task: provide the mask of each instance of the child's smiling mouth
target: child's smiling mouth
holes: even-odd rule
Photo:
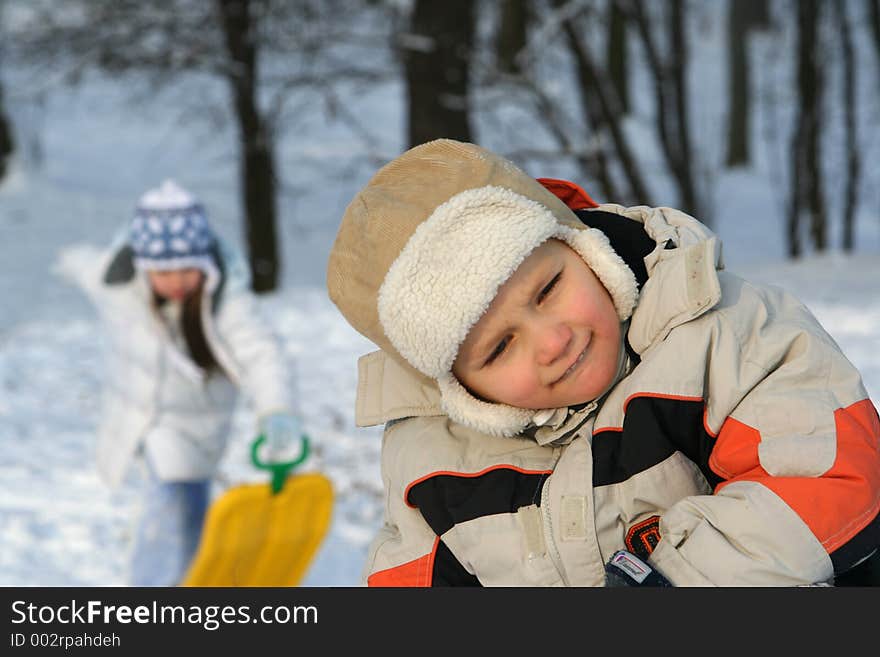
[[[563,373],[560,377],[551,383],[552,386],[557,385],[565,380],[573,373],[574,373],[585,359],[591,343],[591,336],[588,334],[587,341],[582,350],[571,365]]]

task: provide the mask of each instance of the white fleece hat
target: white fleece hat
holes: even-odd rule
[[[382,169],[350,205],[333,248],[328,269],[328,288],[333,300],[356,329],[439,385],[443,408],[451,419],[492,435],[516,435],[531,423],[537,411],[478,400],[452,375],[452,365],[469,330],[486,311],[501,286],[534,249],[550,238],[560,239],[580,254],[608,290],[621,321],[630,318],[639,293],[633,272],[613,249],[602,231],[584,226],[563,203],[513,164],[472,144],[441,140],[415,147]],[[374,302],[376,313],[362,313]]]

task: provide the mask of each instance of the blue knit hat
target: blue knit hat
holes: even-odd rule
[[[203,207],[191,194],[172,180],[165,180],[159,187],[146,192],[139,200],[131,223],[129,243],[134,253],[134,265],[140,269],[151,270],[167,270],[193,267],[208,271],[216,268],[211,254],[215,239]]]

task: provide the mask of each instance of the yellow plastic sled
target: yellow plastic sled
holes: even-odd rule
[[[326,534],[330,521],[333,503],[333,491],[329,480],[319,472],[287,476],[288,472],[307,457],[308,440],[303,436],[303,452],[295,461],[284,463],[261,463],[257,455],[264,438],[260,437],[252,445],[252,459],[255,466],[272,471],[272,483],[239,485],[228,490],[213,503],[208,512],[199,547],[182,584],[189,587],[294,586],[298,584]]]

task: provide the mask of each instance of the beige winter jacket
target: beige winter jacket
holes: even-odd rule
[[[639,300],[627,333],[632,370],[601,400],[515,438],[493,437],[452,421],[442,412],[436,383],[378,350],[359,361],[357,421],[360,426],[386,424],[381,451],[386,520],[370,551],[363,579],[372,586],[430,585],[602,586],[605,563],[616,550],[626,548],[646,558],[676,585],[798,585],[830,581],[872,553],[880,542],[880,421],[857,372],[806,308],[779,288],[755,285],[722,270],[720,242],[709,230],[688,216],[669,208],[605,206],[576,213],[585,224],[598,217],[650,237]]]

